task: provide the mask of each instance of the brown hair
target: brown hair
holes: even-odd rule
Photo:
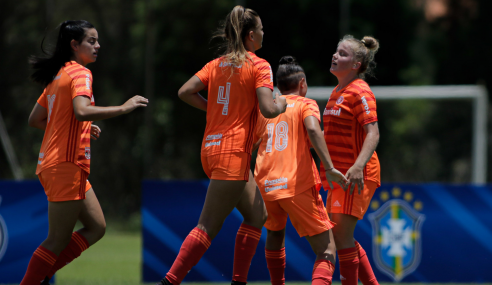
[[[259,15],[252,9],[245,8],[241,5],[237,5],[233,9],[226,17],[226,18],[212,38],[221,38],[225,40],[222,46],[226,50],[222,56],[231,64],[231,68],[233,71],[234,66],[239,66],[248,60],[246,59],[251,59],[244,45],[243,40],[246,35],[252,30],[258,27],[258,19]]]
[[[340,39],[339,46],[342,42],[347,41],[351,43],[352,50],[354,54],[354,57],[357,62],[361,61],[361,65],[358,71],[359,78],[365,79],[366,74],[370,76],[374,76],[374,71],[373,71],[376,66],[376,62],[374,61],[374,57],[377,52],[379,48],[379,42],[374,38],[370,36],[364,36],[362,40],[357,40],[351,35],[345,35],[341,41]]]
[[[296,87],[299,83],[302,78],[306,78],[305,72],[301,66],[297,62],[294,56],[285,56],[280,59],[278,70],[276,74],[277,84],[278,89],[282,92],[288,91]]]

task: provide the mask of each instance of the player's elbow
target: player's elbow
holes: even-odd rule
[[[268,119],[271,119],[277,117],[278,114],[272,109],[266,108],[260,108],[260,111],[263,116]]]
[[[184,86],[180,88],[178,92],[178,96],[181,100],[185,100],[184,99],[187,95],[190,92],[186,92],[188,91],[184,88]]]
[[[74,111],[74,115],[77,120],[81,122],[84,121],[89,121],[89,118],[88,120],[87,115],[83,110],[77,109],[79,110],[75,109]]]

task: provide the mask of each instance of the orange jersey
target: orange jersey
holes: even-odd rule
[[[196,75],[208,89],[207,120],[206,128],[202,144],[202,155],[213,155],[222,153],[243,152],[250,154],[253,144],[253,135],[259,111],[256,89],[262,87],[267,87],[273,91],[272,71],[269,63],[250,52],[253,63],[249,60],[241,65],[233,68],[235,73],[231,74],[230,63],[225,63],[221,57],[206,64]]]
[[[355,162],[360,153],[366,136],[363,126],[370,123],[377,121],[376,100],[374,95],[365,81],[360,79],[356,79],[343,89],[338,92],[334,89],[330,97],[323,114],[324,136],[329,152],[335,168],[345,174],[348,170]],[[380,167],[378,158],[375,151],[363,170],[364,180],[374,181],[380,187]],[[324,166],[321,163],[321,176],[323,180],[323,185],[325,189],[329,189],[328,184],[326,183]]]
[[[88,173],[90,173],[90,138],[91,122],[87,121],[81,122],[76,119],[74,113],[72,100],[77,96],[85,96],[91,99],[91,105],[95,105],[92,88],[92,73],[88,69],[73,61],[67,63],[60,70],[52,82],[47,86],[37,102],[40,105],[48,110],[47,124],[39,156],[36,174],[38,174],[45,169],[56,165],[63,162],[72,162]]]
[[[256,134],[258,138],[262,139],[258,152],[255,169],[255,179],[262,195],[265,201],[271,201],[295,196],[311,188],[316,185],[319,191],[321,181],[320,180],[318,171],[310,152],[310,143],[304,123],[304,119],[309,116],[314,116],[320,121],[319,107],[314,100],[295,95],[286,95],[287,107],[286,112],[273,119],[267,119],[260,115],[258,121]]]

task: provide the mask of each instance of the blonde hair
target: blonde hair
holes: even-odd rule
[[[221,46],[226,49],[223,55],[222,55],[228,63],[231,63],[231,69],[233,72],[234,66],[240,66],[248,60],[252,60],[245,47],[243,41],[244,37],[252,30],[257,28],[259,23],[258,21],[259,15],[254,10],[246,8],[240,5],[236,5],[233,9],[226,17],[225,21],[221,23],[221,25],[212,38],[221,38],[225,40],[224,44]]]
[[[351,42],[351,47],[354,54],[354,57],[357,62],[361,61],[361,65],[358,71],[358,78],[365,79],[365,75],[374,76],[374,68],[376,67],[376,63],[374,60],[375,55],[379,48],[379,42],[374,38],[370,36],[364,36],[362,40],[357,40],[351,35],[345,35],[340,41],[338,45],[345,41]]]

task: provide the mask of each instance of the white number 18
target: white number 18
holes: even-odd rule
[[[273,136],[273,132],[275,127],[275,149],[279,151],[282,151],[287,148],[288,144],[288,126],[287,122],[283,121],[280,121],[276,126],[276,128],[274,123],[271,123],[267,125],[268,137],[266,149],[266,152],[272,152]]]

